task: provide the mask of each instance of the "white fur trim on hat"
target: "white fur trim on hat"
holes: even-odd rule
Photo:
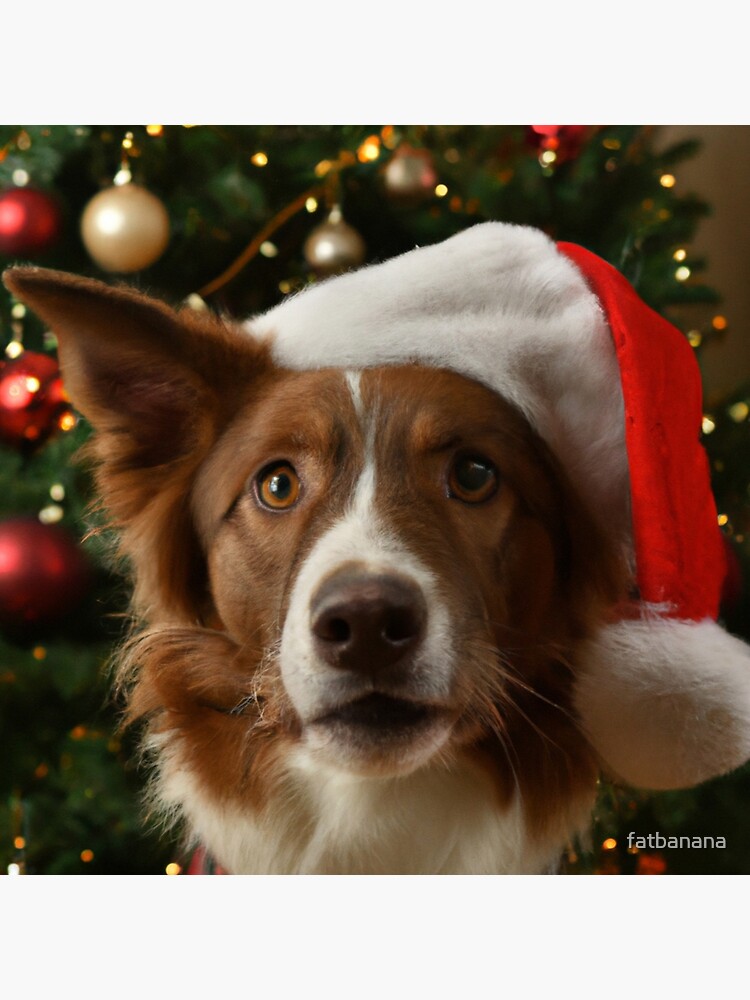
[[[689,787],[736,768],[750,758],[750,648],[710,620],[694,622],[645,618],[637,621],[625,621],[602,628],[585,649],[576,691],[576,708],[586,735],[611,775],[633,786],[655,790]]]

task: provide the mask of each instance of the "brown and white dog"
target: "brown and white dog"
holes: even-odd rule
[[[67,392],[96,430],[88,447],[102,501],[133,573],[136,631],[121,655],[119,677],[130,722],[142,722],[154,772],[151,802],[232,873],[537,873],[555,870],[561,851],[588,824],[600,768],[644,787],[681,787],[731,769],[750,757],[750,651],[706,616],[676,616],[638,596],[623,396],[608,318],[578,267],[540,232],[488,223],[432,247],[322,283],[246,324],[169,306],[134,291],[43,269],[15,268],[5,274],[6,284],[55,330]]]

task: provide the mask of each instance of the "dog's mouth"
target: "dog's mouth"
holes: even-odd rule
[[[448,737],[454,720],[452,713],[442,706],[376,692],[372,692],[337,706],[314,719],[308,726],[309,746],[346,768],[365,774],[387,774],[407,773],[430,757]]]
[[[375,692],[367,695],[339,707],[316,720],[316,723],[326,725],[341,725],[385,735],[391,735],[423,726],[434,720],[439,710],[429,705]]]
[[[446,712],[436,706],[376,692],[372,692],[327,712],[316,719],[313,725],[349,736],[356,741],[382,745],[410,741],[435,724]]]

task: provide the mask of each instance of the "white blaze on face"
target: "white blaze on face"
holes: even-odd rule
[[[303,724],[367,691],[363,678],[329,666],[316,653],[311,626],[311,601],[322,582],[344,565],[354,562],[365,571],[377,575],[396,573],[411,580],[423,592],[428,614],[426,635],[410,671],[410,693],[414,698],[439,699],[449,696],[453,678],[453,656],[449,615],[439,595],[434,574],[408,549],[408,540],[396,536],[382,520],[377,511],[378,479],[374,445],[377,426],[377,409],[366,412],[363,404],[359,372],[347,372],[345,376],[365,442],[364,462],[349,503],[340,520],[319,538],[303,563],[293,587],[280,646],[280,660],[283,682]]]

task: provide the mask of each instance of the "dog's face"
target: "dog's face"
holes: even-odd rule
[[[520,416],[492,392],[456,374],[414,367],[352,372],[278,373],[265,392],[234,419],[197,472],[192,502],[208,564],[212,599],[223,626],[240,646],[260,642],[263,652],[256,687],[262,699],[268,686],[288,704],[296,737],[306,753],[329,764],[366,773],[389,774],[412,770],[443,749],[468,744],[501,703],[514,697],[513,683],[530,683],[519,664],[532,661],[544,643],[569,642],[580,611],[565,595],[571,561],[568,516],[561,508],[560,483],[547,453]]]
[[[134,571],[136,606],[150,628],[131,643],[124,672],[131,718],[148,718],[152,738],[209,797],[239,809],[262,809],[289,760],[364,777],[393,777],[471,757],[491,774],[501,802],[521,788],[525,806],[540,826],[581,787],[592,787],[597,767],[570,709],[576,647],[621,592],[622,576],[617,560],[541,440],[515,408],[480,384],[451,372],[412,365],[356,370],[287,371],[274,365],[270,343],[258,343],[244,330],[205,316],[174,313],[142,296],[58,275],[16,271],[15,288],[55,326],[68,391],[96,428],[91,448],[101,494]]]

